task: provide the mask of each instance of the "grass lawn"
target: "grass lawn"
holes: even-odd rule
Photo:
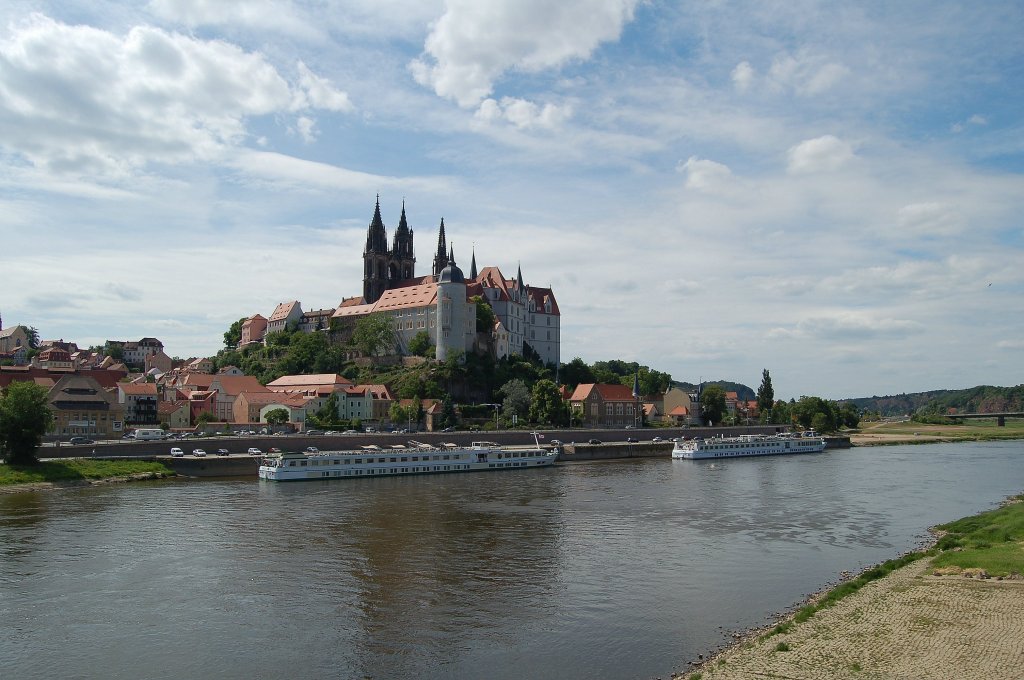
[[[849,433],[854,436],[858,434],[868,436],[879,435],[912,439],[916,437],[929,438],[939,438],[952,441],[961,440],[968,441],[1008,439],[1024,439],[1024,418],[1007,418],[1003,427],[998,427],[995,420],[966,420],[963,424],[945,425],[922,424],[909,421],[896,423],[862,423],[860,429]]]
[[[1013,573],[1024,574],[1024,495],[1015,498],[1000,508],[938,526],[939,530],[947,532],[936,544],[936,549],[939,553],[933,560],[933,565],[937,568],[951,567],[983,569],[993,576],[1005,576]]]
[[[62,482],[78,480],[91,480],[125,476],[140,473],[159,473],[174,475],[173,471],[162,463],[147,461],[117,461],[74,459],[52,460],[28,466],[14,465],[0,465],[0,486],[45,482]]]

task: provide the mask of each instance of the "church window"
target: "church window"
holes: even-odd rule
[[[605,405],[605,413],[608,417],[609,416],[613,415],[614,411],[614,405],[610,403],[606,404]]]
[[[622,403],[618,403],[614,406],[616,406],[616,413],[617,415],[621,415],[623,414],[624,406]]]

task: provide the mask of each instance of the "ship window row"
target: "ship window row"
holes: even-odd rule
[[[465,457],[457,454],[439,454],[431,456],[427,455],[422,456],[413,456],[370,458],[365,460],[366,463],[409,462],[410,458],[412,462],[425,461],[458,460]],[[313,466],[323,466],[343,464],[363,464],[365,459],[359,458],[346,460],[342,459],[314,458],[314,459],[298,461],[300,466],[307,466],[308,463]],[[508,453],[509,457],[516,457],[529,455],[528,454]],[[294,467],[296,464],[296,460],[288,461],[288,465]],[[497,454],[500,459],[502,454]]]

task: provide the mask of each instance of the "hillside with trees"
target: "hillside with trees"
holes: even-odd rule
[[[842,400],[843,403],[850,403],[863,413],[877,414],[882,417],[905,416],[917,415],[924,416],[942,416],[953,410],[964,413],[991,413],[1024,410],[1024,384],[1013,387],[981,386],[958,390],[938,390],[925,392]]]

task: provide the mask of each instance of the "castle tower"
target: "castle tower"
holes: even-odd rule
[[[399,223],[394,235],[392,248],[389,254],[388,272],[389,284],[413,278],[415,274],[415,257],[413,243],[413,230],[408,227],[404,199]]]
[[[364,303],[371,303],[376,302],[388,287],[388,271],[389,255],[386,232],[380,213],[379,194],[378,194],[373,218],[368,227],[367,237],[363,255],[364,263],[364,278],[363,293]]]
[[[452,258],[439,273],[437,281],[437,297],[435,357],[440,361],[446,360],[449,354],[454,351],[466,352],[467,343],[466,339],[469,315],[466,297],[466,285],[463,273]],[[473,319],[475,331],[475,314]]]
[[[440,225],[437,250],[434,258],[433,267],[433,275],[435,279],[439,277],[441,272],[449,263],[449,259],[446,244],[444,220],[442,217]]]

